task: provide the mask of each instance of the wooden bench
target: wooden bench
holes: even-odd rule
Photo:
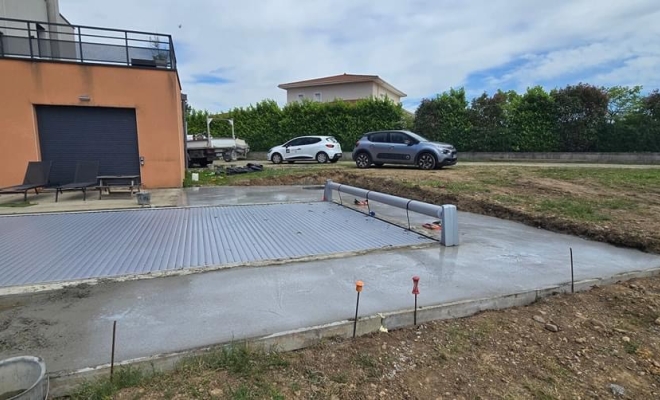
[[[106,190],[109,195],[111,192],[111,188],[121,187],[125,187],[129,188],[131,196],[136,192],[140,192],[141,184],[140,179],[140,175],[104,175],[102,176],[98,176],[98,184],[97,188],[99,191],[99,199],[103,198],[102,197],[102,193]]]

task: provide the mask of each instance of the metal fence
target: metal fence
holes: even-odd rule
[[[0,18],[0,57],[11,58],[24,58],[36,60],[51,60],[84,63],[107,64],[172,69],[176,69],[176,59],[171,35],[155,33],[63,24],[5,18]]]

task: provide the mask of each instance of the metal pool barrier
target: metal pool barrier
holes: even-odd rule
[[[440,219],[442,224],[441,237],[440,243],[445,246],[457,246],[459,243],[457,210],[455,205],[444,205],[440,206],[423,202],[359,188],[342,184],[336,183],[331,180],[327,180],[324,189],[324,201],[333,201],[333,191],[337,191],[341,193],[345,193],[364,198],[368,201],[373,201],[429,216]]]

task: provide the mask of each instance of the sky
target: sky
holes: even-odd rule
[[[421,100],[456,87],[464,87],[470,97],[499,89],[523,91],[528,87],[538,85],[551,89],[581,82],[599,85],[643,85],[646,91],[660,87],[660,0],[269,0],[60,0],[60,12],[73,24],[100,26],[172,34],[182,87],[193,107],[218,112],[255,103],[267,98],[286,103],[286,93],[277,84],[345,73],[377,75],[408,95],[403,100],[404,108],[414,111]]]

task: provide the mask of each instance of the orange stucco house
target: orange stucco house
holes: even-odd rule
[[[51,183],[60,184],[72,180],[77,161],[99,161],[99,175],[139,175],[144,188],[181,187],[185,171],[185,157],[184,108],[171,35],[80,26],[69,24],[7,18],[0,18],[0,147],[0,187],[22,183],[28,161],[52,161]]]

